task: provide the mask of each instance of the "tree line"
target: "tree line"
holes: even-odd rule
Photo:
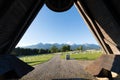
[[[49,49],[35,49],[25,48],[21,48],[19,47],[14,49],[11,53],[12,55],[19,56],[28,55],[32,55],[45,54],[55,53],[60,52],[72,51],[71,48],[71,46],[69,45],[63,45],[60,49],[58,48],[54,45]],[[82,46],[81,46],[77,48],[75,49],[77,50],[82,50]]]

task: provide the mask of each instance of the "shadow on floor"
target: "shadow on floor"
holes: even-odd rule
[[[59,79],[51,79],[54,80],[87,80],[89,79],[77,78],[63,78]]]

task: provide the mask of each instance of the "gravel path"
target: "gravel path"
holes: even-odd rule
[[[69,60],[64,60],[60,58],[60,55],[57,55],[54,57],[49,61],[45,63],[35,66],[35,69],[33,71],[26,75],[21,79],[19,80],[94,80],[94,78],[90,75],[85,72],[84,67],[88,65],[88,64],[92,62],[93,61],[85,61]]]

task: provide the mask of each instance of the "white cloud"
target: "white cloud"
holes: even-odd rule
[[[66,44],[73,45],[74,43],[70,41],[66,42]]]

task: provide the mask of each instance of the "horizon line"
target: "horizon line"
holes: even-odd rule
[[[55,43],[51,42],[43,43],[45,42],[40,42],[38,43],[29,44],[27,45],[28,44],[24,45],[16,45],[16,47],[23,47],[30,46],[37,45],[41,43],[42,44],[64,44],[73,45],[75,44],[80,45],[87,44],[91,44],[100,45],[97,43],[66,43],[68,42],[64,43],[60,43],[54,42]]]

